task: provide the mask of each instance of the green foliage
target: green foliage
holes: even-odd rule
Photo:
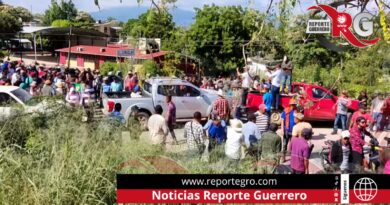
[[[60,20],[56,20],[52,22],[51,26],[54,27],[64,27],[66,28],[71,26],[71,22],[67,20],[62,20],[58,19]]]
[[[123,75],[127,74],[129,70],[130,71],[133,70],[133,67],[130,61],[120,62],[121,63],[113,62],[108,62],[110,61],[106,62],[102,65],[100,67],[100,71],[102,75],[106,75],[110,72],[113,72],[115,75],[118,71],[122,72]]]
[[[67,1],[63,0],[61,0],[59,4],[56,0],[52,0],[49,9],[46,10],[45,13],[44,17],[43,22],[45,25],[51,25],[53,21],[60,19],[64,19],[72,21],[77,15],[77,10],[72,0]]]
[[[147,78],[147,76],[155,76],[160,74],[160,71],[158,66],[156,62],[152,60],[147,60],[145,61],[144,61],[142,66],[142,70],[139,71],[139,75],[142,77]]]
[[[251,23],[250,15],[246,15],[249,11],[239,6],[228,6],[222,7],[213,5],[211,6],[206,5],[201,9],[196,9],[195,21],[189,29],[187,34],[189,50],[196,56],[200,57],[208,69],[208,73],[218,73],[222,71],[230,71],[243,64],[242,53],[242,45],[249,39],[255,28]],[[253,18],[257,19],[257,15],[252,15]]]
[[[10,34],[18,32],[22,29],[22,22],[27,22],[32,21],[33,17],[29,10],[26,9],[22,7],[15,7],[8,5],[4,4],[0,4],[0,33],[6,34]]]
[[[166,12],[158,13],[157,9],[150,9],[145,13],[141,14],[137,19],[130,19],[124,26],[124,33],[133,37],[159,38],[164,39],[169,39],[175,26],[172,15]]]
[[[77,15],[73,21],[72,24],[72,26],[80,28],[89,29],[95,29],[94,25],[95,21],[92,16],[88,13],[83,11],[79,11]]]
[[[20,31],[22,28],[22,22],[21,22],[14,16],[8,13],[4,12],[0,12],[0,33],[7,34],[15,33]]]
[[[127,159],[126,148],[121,143],[121,129],[109,121],[99,121],[87,124],[81,122],[81,110],[74,110],[66,108],[61,108],[53,113],[34,116],[30,115],[22,116],[8,120],[6,125],[0,130],[0,142],[2,146],[0,160],[1,181],[0,196],[3,204],[112,204],[116,203],[115,186],[115,179],[119,164]],[[13,140],[6,144],[4,140],[10,133],[23,139],[17,141]],[[38,120],[45,123],[34,123]]]

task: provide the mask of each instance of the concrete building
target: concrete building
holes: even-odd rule
[[[108,61],[115,62],[119,61],[123,62],[126,58],[133,59],[134,67],[140,66],[146,60],[153,60],[159,63],[169,51],[160,51],[153,53],[149,53],[147,54],[142,52],[138,49],[135,49],[127,45],[109,44],[106,46],[89,46],[85,45],[71,46],[70,67],[87,68],[95,69],[99,69],[103,63]],[[59,53],[59,63],[62,65],[67,65],[68,56],[69,48],[63,48],[55,51]],[[134,57],[118,57],[118,52],[121,50],[127,50],[129,49],[134,49],[135,53]]]
[[[99,31],[109,36],[111,42],[118,42],[119,40],[121,30],[122,32],[122,27],[119,26],[119,21],[113,20],[115,21],[106,22],[104,23],[98,22],[95,24],[95,28]]]

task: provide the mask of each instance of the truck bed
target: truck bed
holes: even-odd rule
[[[248,93],[247,102],[247,108],[251,111],[253,112],[258,110],[258,107],[259,105],[264,103],[263,100],[263,93],[261,93],[258,91],[250,91],[252,92]],[[285,95],[280,95],[281,99],[280,106],[281,106],[280,109],[281,109],[286,106],[288,106],[289,102],[292,97],[293,96]]]

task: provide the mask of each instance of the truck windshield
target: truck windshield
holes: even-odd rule
[[[25,103],[31,99],[32,97],[28,92],[20,88],[17,89],[13,91],[10,92],[14,95],[24,103]]]

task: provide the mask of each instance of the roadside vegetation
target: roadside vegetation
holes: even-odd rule
[[[87,123],[82,122],[83,111],[62,106],[46,114],[40,113],[26,115],[21,113],[14,117],[2,123],[0,127],[0,198],[2,204],[114,204],[116,200],[116,173],[148,173],[152,174],[161,173],[248,173],[252,172],[250,162],[241,163],[240,167],[235,169],[224,161],[209,163],[200,159],[188,159],[184,153],[174,154],[167,154],[157,147],[150,145],[143,140],[138,139],[140,132],[136,126],[132,126],[130,130],[109,119],[105,119]]]

